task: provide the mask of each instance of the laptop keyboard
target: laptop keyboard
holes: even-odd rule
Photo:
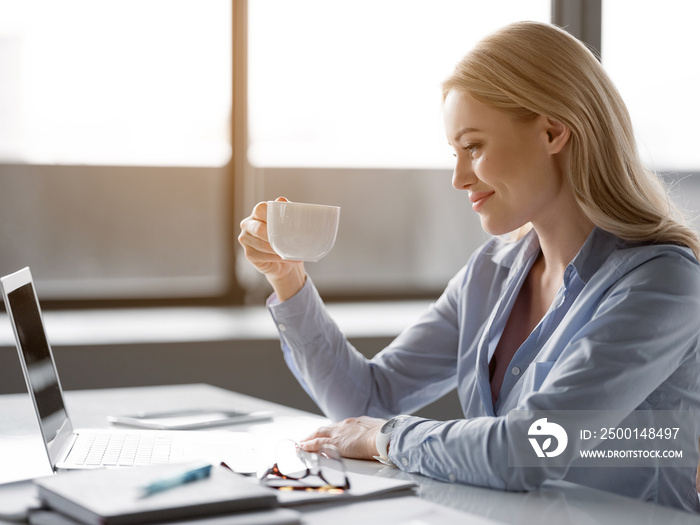
[[[97,466],[140,466],[155,463],[169,463],[171,447],[172,436],[166,433],[136,433],[132,434],[126,433],[90,433],[84,434],[80,432],[67,459],[71,463],[88,467]]]

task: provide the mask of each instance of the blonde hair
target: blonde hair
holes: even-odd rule
[[[519,22],[508,26],[480,41],[456,67],[455,71],[443,84],[443,98],[452,90],[464,92],[483,103],[506,112],[519,120],[544,115],[564,123],[570,129],[568,178],[577,202],[586,216],[597,226],[631,242],[646,243],[670,243],[689,247],[700,259],[700,240],[671,201],[666,188],[657,175],[644,167],[639,157],[629,114],[619,93],[595,56],[580,42],[563,30],[551,25],[534,22]]]

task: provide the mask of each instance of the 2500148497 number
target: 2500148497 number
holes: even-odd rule
[[[658,439],[669,440],[673,439],[675,440],[679,431],[679,427],[659,428],[644,428],[640,429],[634,428],[601,428],[600,433],[600,438],[612,440],[646,439],[653,440]]]

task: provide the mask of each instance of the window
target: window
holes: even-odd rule
[[[604,0],[602,6],[602,62],[611,76],[627,105],[634,125],[640,154],[648,166],[663,176],[670,188],[672,197],[689,218],[696,229],[700,229],[700,167],[700,150],[697,146],[696,122],[700,121],[700,101],[697,95],[697,87],[700,82],[700,70],[696,64],[700,47],[694,26],[700,15],[700,3],[670,0],[661,5],[650,0]]]
[[[232,0],[102,0],[98,2],[87,0],[0,0],[0,220],[1,275],[31,265],[41,300],[207,299],[231,295],[234,285],[231,263],[233,238],[231,166],[232,76]]]
[[[230,158],[229,120],[231,111],[231,5],[229,0],[209,0],[205,2],[182,0],[114,1],[67,0],[60,2],[48,0],[2,0],[0,4],[0,71],[4,71],[0,101],[0,156],[3,161],[39,164],[66,164],[160,166],[225,166]]]
[[[661,4],[652,0],[607,0],[603,2],[602,23],[602,62],[613,79],[627,105],[632,117],[642,157],[653,169],[665,172],[697,172],[700,167],[700,150],[697,146],[697,123],[700,119],[700,99],[697,94],[700,83],[700,69],[696,63],[700,47],[696,31],[697,22],[700,18],[700,3],[681,0],[668,0]]]
[[[451,166],[451,155],[447,147],[442,124],[440,82],[449,75],[457,62],[479,39],[505,24],[522,19],[549,21],[551,0],[511,0],[494,3],[460,0],[433,2],[422,0],[293,0],[249,0],[249,96],[250,164],[260,167],[444,168]]]

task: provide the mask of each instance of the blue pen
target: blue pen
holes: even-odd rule
[[[204,479],[210,476],[212,464],[206,464],[175,475],[155,480],[142,488],[143,493],[142,497],[148,496],[155,493],[160,492],[191,482]]]

